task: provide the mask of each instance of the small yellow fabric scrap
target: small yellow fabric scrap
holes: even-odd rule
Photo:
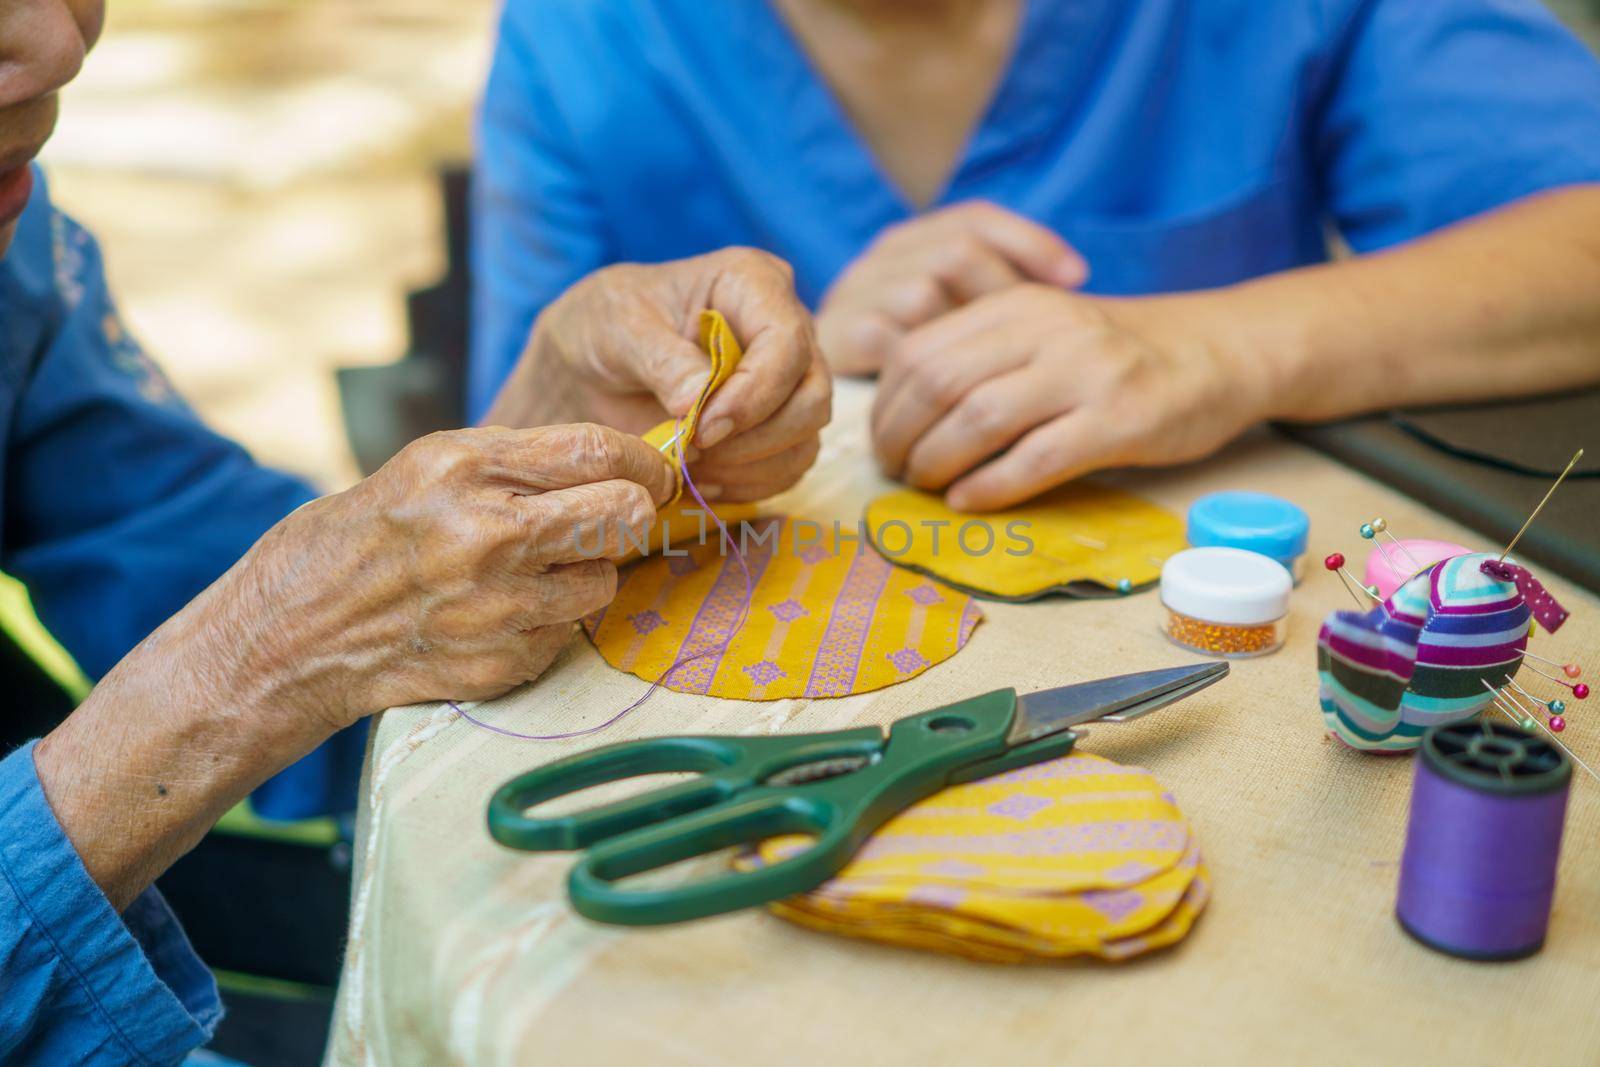
[[[746,700],[839,697],[878,689],[913,677],[960,651],[983,616],[973,598],[914,573],[891,565],[867,545],[821,523],[796,524],[780,517],[769,517],[731,531],[741,546],[743,560],[719,546],[715,527],[703,541],[644,559],[620,571],[618,592],[610,606],[584,620],[584,627],[609,664],[677,691]]]
[[[692,442],[702,410],[711,397],[732,375],[742,358],[742,349],[726,318],[716,310],[703,310],[700,317],[700,345],[710,359],[712,373],[683,419],[668,419],[642,435],[643,440],[664,455],[677,476],[673,496],[659,510],[644,548],[633,548],[618,562],[626,562],[659,552],[665,545],[676,544],[692,536],[698,538],[705,527],[714,525],[692,498],[685,500],[682,472],[682,452]],[[759,504],[718,504],[716,515],[732,527],[759,514]]]
[[[1209,875],[1185,817],[1157,781],[1144,770],[1081,753],[950,788],[911,807],[886,823],[837,876],[812,892],[771,905],[773,914],[821,931],[1001,962],[1089,955],[1116,961],[1175,943],[1187,933],[1209,897]],[[808,837],[786,836],[768,840],[736,862],[745,869],[777,862],[810,846]]]
[[[731,377],[742,358],[742,349],[726,318],[716,310],[703,310],[700,317],[700,345],[710,358],[711,372],[706,383],[686,414],[680,419],[669,419],[659,424],[643,435],[645,442],[665,455],[675,471],[679,471],[683,452],[693,440],[702,410],[713,394]],[[667,506],[675,505],[684,490],[680,474],[678,488]]]
[[[1085,482],[1074,482],[1012,509],[978,514],[955,512],[937,495],[915,490],[897,490],[873,500],[865,513],[870,535],[881,551],[897,564],[917,569],[980,596],[1006,600],[1028,600],[1056,592],[1077,596],[1113,596],[1124,578],[1132,590],[1157,581],[1164,558],[1187,547],[1182,518],[1129,492]],[[963,534],[967,524],[980,524]]]

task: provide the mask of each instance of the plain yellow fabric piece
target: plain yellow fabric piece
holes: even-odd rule
[[[866,519],[872,539],[894,563],[920,570],[980,596],[1012,600],[1026,600],[1057,591],[1080,596],[1111,596],[1125,578],[1133,590],[1157,581],[1164,559],[1187,546],[1181,517],[1132,493],[1087,482],[1075,482],[1014,508],[979,515],[954,511],[936,494],[903,489],[880,496],[867,506]],[[987,524],[994,541],[978,528],[968,532],[963,549],[961,528],[972,523]]]
[[[1118,960],[1175,942],[1187,932],[1209,896],[1209,877],[1185,817],[1160,784],[1146,770],[1079,753],[943,790],[887,822],[837,876],[814,891],[773,905],[774,913],[807,926],[836,933],[1000,961],[1089,955]],[[808,837],[787,836],[763,841],[757,854],[738,861],[744,868],[778,862],[811,846]]]
[[[911,678],[958,652],[983,616],[976,603],[965,594],[888,563],[868,546],[817,526],[817,544],[785,519],[769,517],[744,528],[743,559],[721,549],[713,527],[704,541],[642,560],[620,571],[618,594],[608,607],[583,622],[601,655],[613,666],[678,691],[747,700],[836,697],[875,690]],[[742,626],[739,619],[747,595],[746,566],[754,588]]]
[[[693,439],[702,409],[710,398],[731,376],[742,358],[742,348],[725,317],[715,310],[703,310],[700,317],[700,345],[711,361],[711,375],[683,419],[668,419],[641,436],[646,442],[664,454],[675,472],[676,484],[672,497],[658,512],[656,521],[643,548],[634,547],[619,561],[624,563],[661,550],[664,545],[676,544],[693,536],[700,539],[702,529],[715,525],[692,498],[685,499],[681,464],[683,450]],[[715,504],[716,515],[726,523],[735,525],[760,514],[759,504]]]
[[[702,410],[711,397],[731,376],[742,358],[742,349],[725,317],[716,310],[703,310],[700,317],[700,345],[710,358],[711,373],[697,398],[683,418],[663,421],[642,436],[644,440],[659,451],[663,451],[675,471],[681,471],[682,452],[693,440]],[[677,503],[683,491],[682,478],[680,473],[676,492],[666,506],[670,507]]]

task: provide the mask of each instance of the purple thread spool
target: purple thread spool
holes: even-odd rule
[[[1565,755],[1547,741],[1507,724],[1485,720],[1434,727],[1424,735],[1416,771],[1396,912],[1403,929],[1423,944],[1450,955],[1477,960],[1512,960],[1538,952],[1547,931],[1572,766]]]

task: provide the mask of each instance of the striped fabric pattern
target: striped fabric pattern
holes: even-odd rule
[[[1424,731],[1435,725],[1468,719],[1482,711],[1492,698],[1484,683],[1498,687],[1519,669],[1529,634],[1530,611],[1516,585],[1484,572],[1481,564],[1495,557],[1484,552],[1448,558],[1413,577],[1380,606],[1367,613],[1337,611],[1324,622],[1318,641],[1319,698],[1328,731],[1354,748],[1379,751],[1407,751],[1416,748]]]
[[[844,697],[901,683],[954,656],[968,641],[984,614],[967,594],[890,563],[850,528],[829,530],[818,523],[771,516],[729,526],[746,562],[724,551],[713,528],[708,537],[621,568],[614,602],[582,622],[598,650],[610,665],[678,692],[755,701]]]

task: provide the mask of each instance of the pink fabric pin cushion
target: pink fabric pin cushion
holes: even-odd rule
[[[1377,587],[1379,598],[1386,599],[1415,573],[1443,559],[1470,553],[1472,549],[1448,541],[1425,539],[1400,539],[1397,544],[1376,542],[1367,558],[1365,568],[1365,584]]]

